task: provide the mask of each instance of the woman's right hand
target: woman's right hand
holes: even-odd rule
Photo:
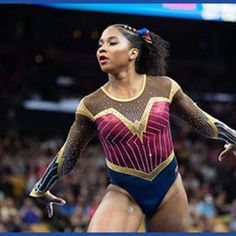
[[[225,144],[224,147],[225,148],[220,154],[218,159],[220,160],[218,161],[221,161],[230,154],[233,153],[234,156],[236,156],[236,144],[232,144],[228,143],[229,144]]]
[[[38,199],[46,206],[48,214],[48,216],[50,219],[53,215],[53,204],[58,205],[63,205],[67,202],[64,199],[56,197],[56,196],[50,193],[50,191],[45,192],[42,196],[36,198]]]

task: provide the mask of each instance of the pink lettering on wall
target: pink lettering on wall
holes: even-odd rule
[[[162,4],[163,7],[167,9],[176,10],[186,10],[190,11],[198,9],[197,8],[197,4],[189,4],[191,3],[183,4],[173,4],[169,3],[171,4]]]

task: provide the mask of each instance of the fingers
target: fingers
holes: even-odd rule
[[[228,151],[226,148],[225,150],[221,152],[218,158],[219,161],[221,162],[225,157]]]
[[[48,212],[48,216],[50,219],[53,215],[53,203],[52,202],[48,202],[50,203],[46,204],[46,207]]]
[[[233,153],[236,157],[236,151],[233,151],[233,149],[235,149],[234,145],[230,144],[225,144],[224,146],[225,150],[221,152],[218,159],[220,162],[227,156],[232,152],[233,152]]]
[[[63,199],[59,198],[55,198],[53,199],[48,203],[46,205],[47,210],[48,214],[48,216],[50,219],[53,215],[53,204],[58,205],[63,205],[67,202]]]
[[[37,197],[37,199],[45,205],[47,210],[48,216],[50,219],[53,215],[53,204],[58,205],[63,205],[67,202],[64,199],[56,197],[56,196],[50,193],[50,191],[48,191],[44,193]]]
[[[51,200],[52,203],[58,205],[63,205],[67,202],[63,199],[59,198],[55,198]]]
[[[221,152],[218,159],[220,162],[226,157],[228,152],[229,152],[229,144],[225,144],[224,146],[225,150]]]

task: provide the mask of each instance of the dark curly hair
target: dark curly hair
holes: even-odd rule
[[[156,34],[152,32],[148,33],[151,39],[151,43],[146,41],[143,37],[139,36],[138,32],[136,29],[124,24],[113,24],[112,27],[116,27],[131,43],[133,48],[137,48],[140,52],[136,60],[135,65],[136,72],[139,74],[145,74],[155,76],[162,76],[166,74],[166,69],[167,65],[166,60],[168,53],[169,43]]]

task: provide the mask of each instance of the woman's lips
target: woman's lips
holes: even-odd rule
[[[107,63],[105,62],[109,59],[107,57],[102,55],[102,56],[99,57],[99,60],[101,64]]]

